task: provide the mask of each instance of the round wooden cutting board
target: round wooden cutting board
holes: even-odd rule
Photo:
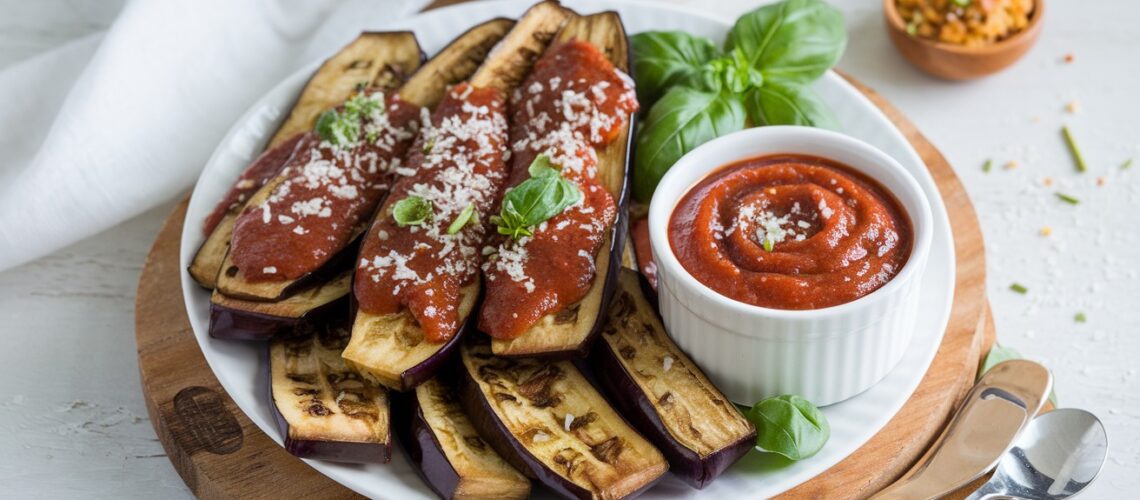
[[[198,497],[217,498],[256,496],[285,492],[291,497],[349,498],[356,495],[287,453],[256,427],[226,394],[208,366],[191,330],[181,293],[179,255],[180,234],[186,212],[187,197],[166,220],[148,256],[137,290],[136,327],[140,373],[150,419],[173,465],[191,489]],[[974,210],[963,187],[945,158],[909,121],[879,95],[848,76],[848,80],[873,101],[904,134],[923,159],[937,183],[950,216],[956,255],[956,289],[949,324],[937,356],[914,394],[898,414],[864,446],[826,472],[783,495],[790,498],[863,498],[886,486],[904,474],[938,436],[962,397],[972,387],[980,358],[993,341],[993,324],[984,294],[985,267],[982,236]]]

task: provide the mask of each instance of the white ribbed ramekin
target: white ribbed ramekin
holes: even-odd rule
[[[926,266],[932,236],[930,204],[916,181],[898,162],[872,146],[842,134],[814,128],[769,126],[749,129],[715,139],[689,152],[671,168],[656,188],[649,212],[650,243],[658,271],[658,288],[661,313],[668,332],[730,399],[747,406],[767,397],[795,393],[821,406],[843,401],[867,389],[883,378],[900,360],[910,340],[917,314],[921,276]],[[912,250],[907,262],[896,276],[881,288],[852,302],[817,310],[783,310],[754,306],[728,298],[700,283],[683,268],[669,245],[668,222],[680,198],[709,173],[737,160],[782,153],[812,155],[840,162],[868,175],[894,194],[909,217],[913,228]]]

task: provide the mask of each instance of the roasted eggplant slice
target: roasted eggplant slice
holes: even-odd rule
[[[554,1],[546,1],[536,4],[528,9],[502,41],[494,47],[486,59],[470,78],[470,85],[480,88],[496,88],[507,94],[520,84],[529,72],[534,62],[574,14]]]
[[[209,335],[214,338],[242,340],[267,340],[279,335],[288,335],[303,321],[318,321],[329,313],[341,311],[347,314],[349,307],[347,297],[351,287],[352,272],[348,269],[330,281],[313,286],[277,302],[266,302],[248,301],[229,297],[216,291],[211,296]]]
[[[473,327],[468,320],[478,298],[480,284],[478,280],[464,288],[459,309],[460,331],[447,342],[436,344],[425,341],[424,334],[409,312],[380,316],[357,311],[351,341],[344,354],[346,361],[365,376],[392,389],[406,391],[432,377],[454,351],[466,329]],[[463,59],[465,65],[455,65],[450,69],[457,71],[463,68],[474,71],[473,75],[452,72],[448,81],[460,81],[469,77],[472,85],[499,89],[506,95],[522,79],[534,61],[534,54],[540,54],[572,13],[553,2],[544,2],[534,6],[501,38],[477,69],[470,66],[470,59]],[[451,44],[445,51],[458,44],[468,44],[462,40],[476,31],[472,30]],[[408,83],[412,86],[417,80],[418,74]],[[442,87],[437,96],[443,96]]]
[[[285,439],[285,449],[298,457],[357,463],[387,463],[391,458],[391,445],[388,394],[384,388],[368,382],[346,366],[339,356],[349,336],[346,320],[317,323],[306,322],[297,329],[297,336],[270,342],[270,394],[277,423]]]
[[[672,473],[697,488],[703,488],[755,446],[756,429],[669,337],[651,304],[644,296],[637,271],[621,268],[618,288],[598,345],[592,350],[590,359],[601,386],[622,413],[657,446],[668,459]]]
[[[413,392],[396,395],[396,409],[393,417],[394,427],[406,453],[425,481],[442,499],[522,499],[530,496],[531,482],[504,460],[482,439],[461,407],[454,389],[436,377],[416,387]]]
[[[509,340],[493,340],[492,345],[493,352],[499,356],[562,358],[586,356],[604,321],[605,309],[612,296],[627,233],[627,177],[634,116],[631,115],[616,139],[605,147],[598,150],[598,178],[617,202],[618,214],[614,224],[595,260],[596,273],[592,286],[583,299],[559,312],[545,316],[531,330],[519,337]],[[613,11],[570,19],[557,37],[556,41],[579,39],[592,43],[604,52],[617,69],[628,72],[629,68],[628,40],[620,17]]]
[[[346,100],[361,83],[387,88],[397,88],[405,77],[419,66],[422,54],[413,34],[409,32],[366,32],[322,64],[303,90],[288,117],[269,141],[266,150],[271,151],[305,131],[311,130],[316,119],[322,112]],[[225,200],[207,222],[207,237],[195,256],[188,270],[192,278],[204,288],[213,289],[228,249],[235,219],[248,198],[265,182],[276,175],[276,170],[252,175],[244,175],[238,182],[246,181],[236,198]],[[272,164],[256,162],[249,167],[273,170],[274,164],[279,168],[289,157],[282,158],[264,158]]]
[[[535,359],[509,359],[494,356],[486,339],[477,336],[461,346],[460,397],[464,407],[478,431],[508,462],[564,496],[583,498],[622,498],[638,494],[659,480],[669,468],[662,454],[625,422],[570,361],[547,362]]]
[[[408,311],[390,315],[370,315],[358,310],[355,315],[351,338],[343,354],[344,360],[366,378],[395,390],[406,391],[431,378],[454,352],[469,325],[465,323],[461,330],[447,342],[436,344],[426,341],[423,331]],[[466,322],[477,302],[480,285],[478,281],[463,288],[459,312],[460,322]]]

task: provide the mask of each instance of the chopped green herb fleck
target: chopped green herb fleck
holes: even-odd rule
[[[960,7],[966,7],[970,5],[972,0],[952,0],[953,3]]]
[[[1056,195],[1059,199],[1066,203],[1073,205],[1077,205],[1081,202],[1079,199],[1073,196],[1058,192]]]
[[[1062,126],[1062,133],[1076,164],[1077,170],[1080,172],[1087,172],[1087,166],[1079,147],[1076,142],[1071,132],[1067,126]]]
[[[989,173],[992,169],[993,164],[993,160],[991,159],[987,159],[984,163],[982,167],[982,171],[985,173]]]
[[[1132,166],[1133,161],[1132,157],[1121,164],[1119,168],[1122,170],[1126,170],[1131,168]]]
[[[767,237],[763,240],[763,247],[765,251],[769,252],[769,253],[773,251],[774,245],[773,241],[771,238]]]
[[[1087,317],[1085,313],[1083,312],[1078,312],[1074,317],[1074,321],[1078,323],[1086,323],[1087,321]]]
[[[400,227],[404,227],[410,225],[421,225],[431,220],[433,207],[430,201],[418,196],[411,195],[395,203],[393,207],[393,217]]]
[[[458,232],[470,222],[473,223],[478,223],[479,218],[473,202],[467,205],[459,214],[448,227],[447,232],[449,234],[454,234]]]
[[[1025,286],[1018,283],[1013,283],[1009,286],[1011,290],[1022,295],[1027,294],[1028,290]]]

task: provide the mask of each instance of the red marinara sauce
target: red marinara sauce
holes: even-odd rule
[[[537,63],[531,74],[512,96],[511,141],[513,151],[511,185],[517,185],[529,177],[528,168],[537,155],[546,154],[566,178],[576,183],[583,196],[581,202],[531,229],[533,235],[514,240],[499,236],[494,241],[496,248],[483,268],[488,280],[479,319],[479,328],[495,338],[508,339],[522,335],[546,315],[556,313],[581,300],[590,290],[597,272],[595,260],[617,215],[618,208],[613,197],[598,180],[598,161],[596,150],[612,142],[638,106],[632,80],[612,64],[598,48],[588,42],[573,40],[548,49]]]
[[[324,141],[314,133],[305,133],[282,170],[282,174],[265,201],[245,208],[236,220],[230,253],[232,260],[250,281],[293,280],[317,270],[338,252],[347,247],[387,192],[393,175],[400,167],[401,160],[414,139],[420,108],[402,101],[393,94],[370,90],[365,97],[384,103],[377,110],[362,118],[360,138],[354,142],[339,145]]]
[[[479,249],[485,240],[487,222],[496,198],[506,183],[507,130],[506,105],[498,90],[474,88],[463,82],[450,90],[432,115],[430,126],[425,125],[409,156],[409,175],[398,181],[365,237],[354,278],[354,294],[361,310],[378,315],[398,313],[404,306],[414,316],[429,342],[445,342],[456,334],[460,325],[458,307],[461,301],[460,290],[476,278],[483,257]],[[393,217],[393,206],[411,196],[418,196],[431,204],[432,216],[421,224],[400,226]],[[448,230],[468,205],[473,205],[478,218],[473,217],[454,233]]]
[[[781,309],[817,309],[846,303],[871,293],[892,279],[907,261],[912,245],[912,225],[894,196],[876,182],[846,166],[827,159],[800,155],[773,155],[738,161],[712,173],[684,195],[671,215],[668,230],[671,248],[684,268],[701,283],[730,298],[753,305]]]
[[[244,170],[224,198],[215,207],[204,222],[203,229],[204,235],[209,236],[226,215],[239,208],[259,189],[282,170],[296,153],[300,144],[305,144],[309,133],[296,134],[278,145],[262,153]]]

